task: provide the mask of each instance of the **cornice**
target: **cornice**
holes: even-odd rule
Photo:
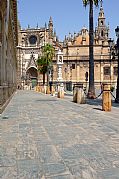
[[[18,33],[17,20],[17,0],[10,0],[13,6],[12,5],[13,10],[14,22],[15,30],[16,42],[16,46],[18,43]]]

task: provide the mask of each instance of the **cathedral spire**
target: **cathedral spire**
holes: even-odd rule
[[[45,29],[47,29],[47,25],[45,21]]]
[[[49,32],[49,38],[52,39],[53,37],[53,21],[51,16],[50,15],[49,24],[48,22]]]
[[[105,18],[103,6],[102,0],[101,3],[98,19],[98,24],[95,30],[95,37],[99,39],[97,40],[107,40],[108,38],[109,33],[109,29],[106,25],[105,20]]]
[[[99,18],[105,18],[104,15],[104,10],[102,4],[102,0],[101,3],[99,15]]]
[[[52,17],[50,15],[49,23],[53,23]]]
[[[103,1],[102,0],[100,1],[100,5],[102,8]]]

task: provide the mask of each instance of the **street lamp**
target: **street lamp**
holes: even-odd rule
[[[116,27],[115,31],[117,38],[117,43],[116,47],[118,58],[118,70],[117,79],[117,83],[116,96],[115,102],[118,103],[119,103],[119,26],[117,26],[117,29]]]

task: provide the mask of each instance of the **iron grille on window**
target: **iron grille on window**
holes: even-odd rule
[[[75,64],[72,64],[72,69],[75,69]]]
[[[118,67],[114,67],[113,70],[115,76],[117,76],[118,72]]]
[[[104,67],[104,75],[110,75],[110,67]]]

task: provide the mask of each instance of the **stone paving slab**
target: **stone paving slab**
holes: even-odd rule
[[[86,104],[77,104],[72,102],[72,96],[65,96],[65,99],[61,99],[32,91],[17,91],[5,110],[0,116],[0,178],[3,179],[119,179],[119,109],[119,105],[112,103],[112,112],[107,112],[101,111],[101,100],[88,100]]]

